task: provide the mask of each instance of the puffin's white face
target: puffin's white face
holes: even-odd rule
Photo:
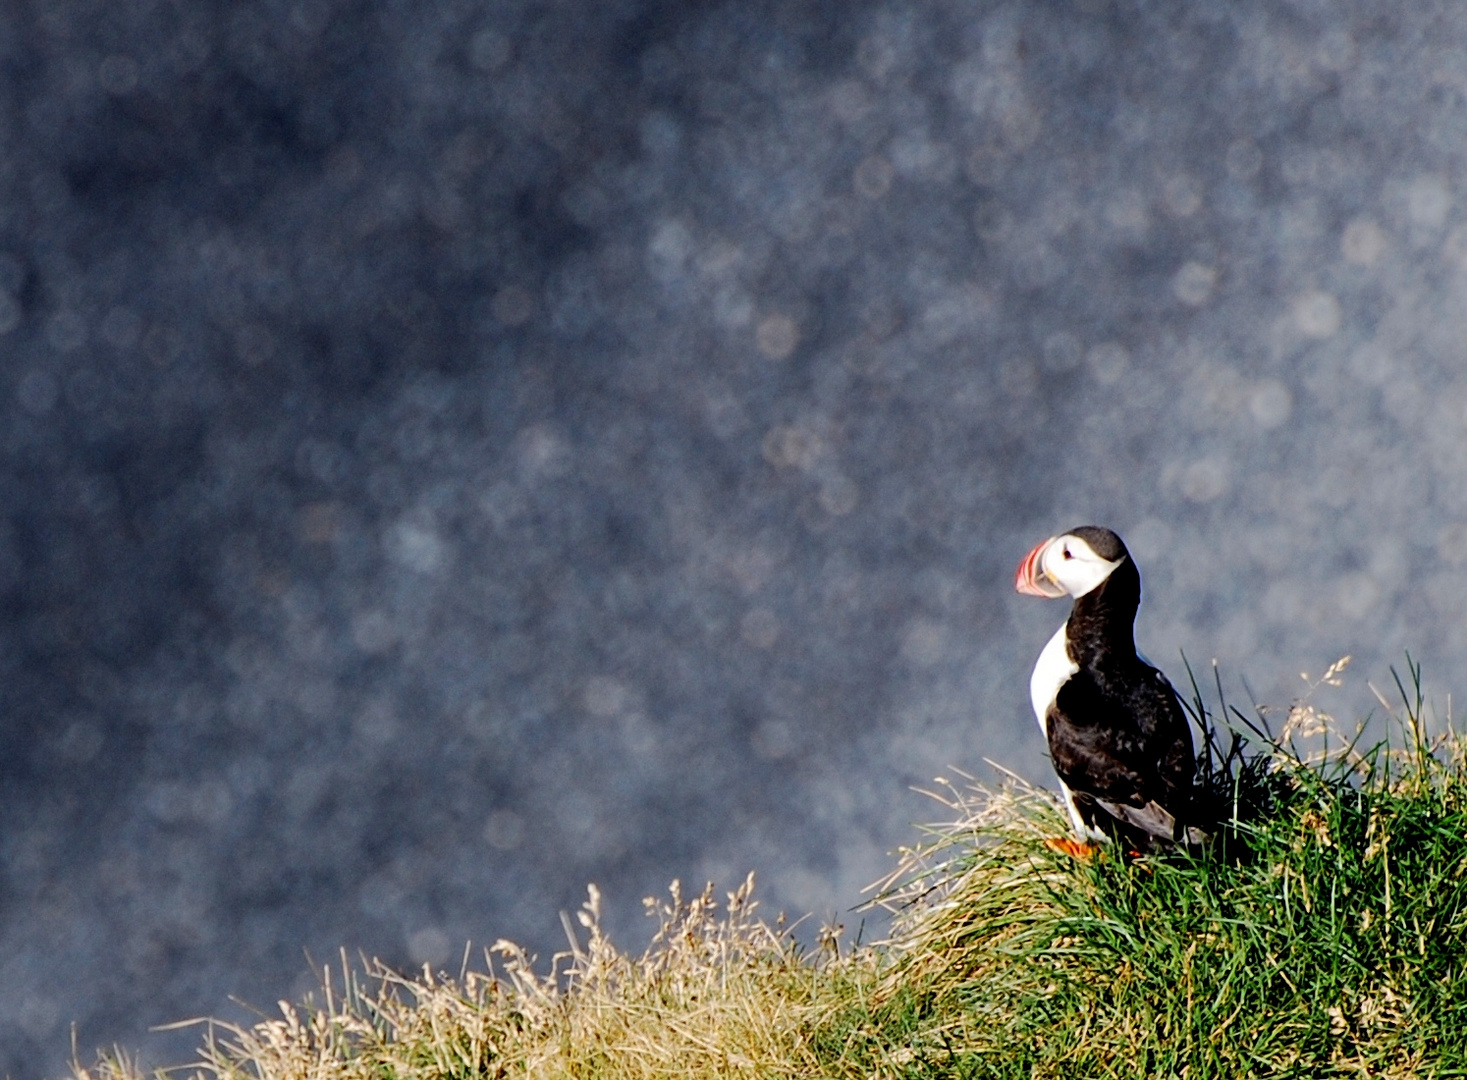
[[[1049,539],[1036,546],[1021,563],[1016,574],[1016,589],[1022,593],[1050,598],[1067,596],[1079,598],[1100,585],[1120,564],[1124,558],[1113,561],[1102,558],[1081,538],[1068,534]]]

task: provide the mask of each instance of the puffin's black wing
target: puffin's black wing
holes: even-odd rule
[[[1160,672],[1139,661],[1115,677],[1103,679],[1091,669],[1081,668],[1062,685],[1048,714],[1048,742],[1057,774],[1077,797],[1077,805],[1087,818],[1097,810],[1151,836],[1167,840],[1179,839],[1189,814],[1195,762],[1190,730],[1173,688]]]

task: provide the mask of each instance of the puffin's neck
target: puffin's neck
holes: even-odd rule
[[[1134,622],[1140,600],[1140,580],[1134,562],[1127,556],[1099,586],[1075,600],[1067,625],[1066,644],[1070,659],[1081,668],[1093,667],[1100,662],[1135,659]]]

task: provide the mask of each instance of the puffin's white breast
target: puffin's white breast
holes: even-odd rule
[[[1047,739],[1046,716],[1060,688],[1079,668],[1069,658],[1066,648],[1067,622],[1059,628],[1041,652],[1033,670],[1030,684],[1031,702],[1041,731]]]

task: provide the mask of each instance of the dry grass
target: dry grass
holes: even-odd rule
[[[427,969],[410,979],[374,962],[357,974],[344,962],[345,988],[334,988],[328,971],[320,1001],[300,1007],[281,1001],[280,1017],[245,1027],[209,1021],[201,1063],[178,1072],[195,1077],[283,1080],[380,1080],[387,1077],[616,1077],[631,1080],[666,1080],[685,1077],[820,1076],[811,1035],[837,996],[858,995],[873,981],[878,955],[870,948],[842,955],[835,932],[828,933],[818,956],[805,957],[789,935],[757,918],[752,875],[720,905],[710,887],[688,900],[675,881],[666,902],[646,901],[660,927],[642,956],[617,951],[600,930],[600,898],[595,886],[578,916],[582,931],[572,951],[555,957],[548,973],[538,975],[519,946],[500,940],[486,955],[486,970],[450,978]],[[116,1055],[76,1074],[89,1080],[136,1080],[137,1071]]]

